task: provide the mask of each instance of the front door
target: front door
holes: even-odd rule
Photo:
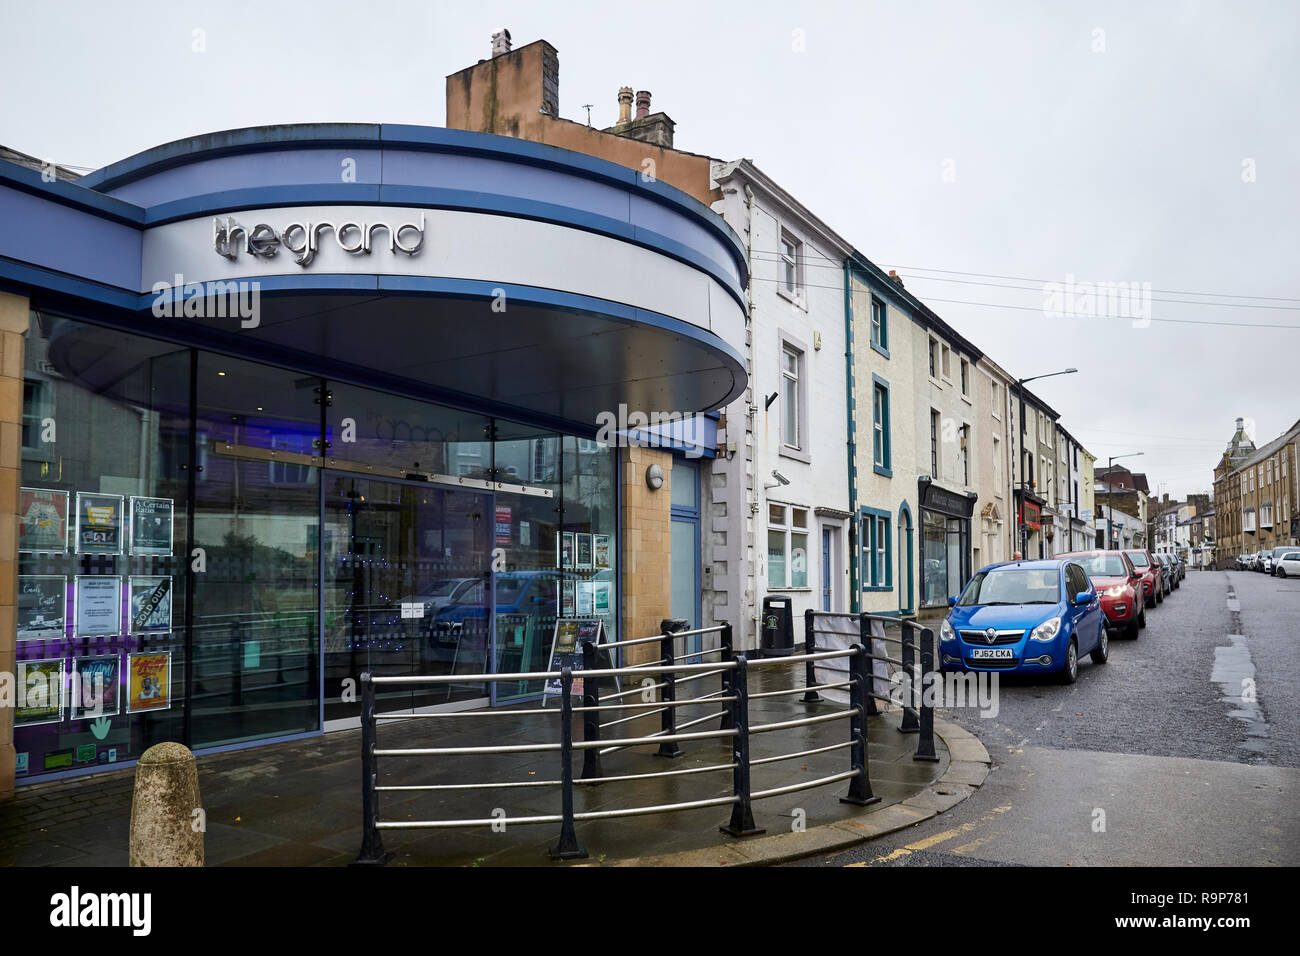
[[[822,527],[822,561],[821,610],[829,612],[833,610],[832,579],[832,530],[828,527]]]
[[[494,516],[492,494],[411,482],[384,480],[328,471],[323,480],[324,658],[324,716],[327,723],[359,717],[359,676],[367,671],[376,676],[470,674],[488,672],[494,612],[491,547]],[[383,686],[376,695],[378,712],[396,712],[484,698],[488,692],[482,682],[458,684]]]

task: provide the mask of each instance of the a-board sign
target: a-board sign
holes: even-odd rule
[[[558,671],[567,666],[576,671],[583,667],[582,642],[586,639],[600,646],[604,636],[603,622],[599,619],[568,618],[556,620],[547,671]],[[547,681],[542,698],[543,706],[548,696],[559,696],[562,692],[561,681],[558,677]],[[612,667],[607,650],[601,649],[597,655],[597,664],[601,667]],[[583,693],[583,679],[575,678],[572,683],[572,695],[581,697]]]

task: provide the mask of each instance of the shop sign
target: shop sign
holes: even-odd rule
[[[241,250],[247,255],[268,259],[276,256],[282,247],[293,255],[295,261],[304,268],[312,262],[319,248],[323,232],[331,233],[339,248],[346,253],[367,255],[371,253],[377,230],[386,232],[390,254],[400,252],[412,257],[420,251],[425,239],[425,215],[421,213],[418,223],[406,222],[395,227],[387,222],[344,221],[337,224],[329,221],[313,221],[292,222],[278,230],[268,223],[258,223],[250,227],[243,226],[230,216],[213,218],[213,247],[217,254],[231,260],[236,260]]]
[[[922,507],[956,516],[969,518],[973,512],[974,498],[966,495],[950,491],[930,482],[923,491]]]

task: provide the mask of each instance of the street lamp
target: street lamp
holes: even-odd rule
[[[1114,461],[1122,458],[1140,456],[1144,454],[1142,451],[1135,453],[1128,453],[1118,456],[1109,456],[1108,460],[1107,477],[1107,500],[1108,510],[1107,533],[1107,549],[1111,548],[1113,509],[1111,499],[1111,493],[1113,477],[1111,473]]]
[[[1025,424],[1024,420],[1025,406],[1023,386],[1029,382],[1044,378],[1078,372],[1075,367],[1059,371],[1025,378],[1017,379],[1016,386],[1019,404],[1021,435],[1025,435]],[[1019,448],[1020,469],[1021,505],[1021,511],[1023,512],[1024,488],[1024,450],[1022,441]],[[1027,551],[1027,534],[1023,527],[1024,523],[1022,512],[1020,524],[1020,537],[1022,544],[1020,551],[1022,555]],[[1013,474],[1013,484],[1016,479]]]

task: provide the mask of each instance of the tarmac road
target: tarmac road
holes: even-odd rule
[[[1251,572],[1192,571],[1165,603],[1147,613],[1148,626],[1136,641],[1112,637],[1109,663],[1098,666],[1085,657],[1075,686],[1003,680],[999,686],[996,717],[981,717],[978,708],[945,710],[943,714],[979,736],[994,759],[994,768],[983,788],[946,814],[849,852],[794,865],[916,866],[951,865],[1300,865],[1300,719],[1294,704],[1300,669],[1294,649],[1300,627],[1300,579],[1282,580]]]

